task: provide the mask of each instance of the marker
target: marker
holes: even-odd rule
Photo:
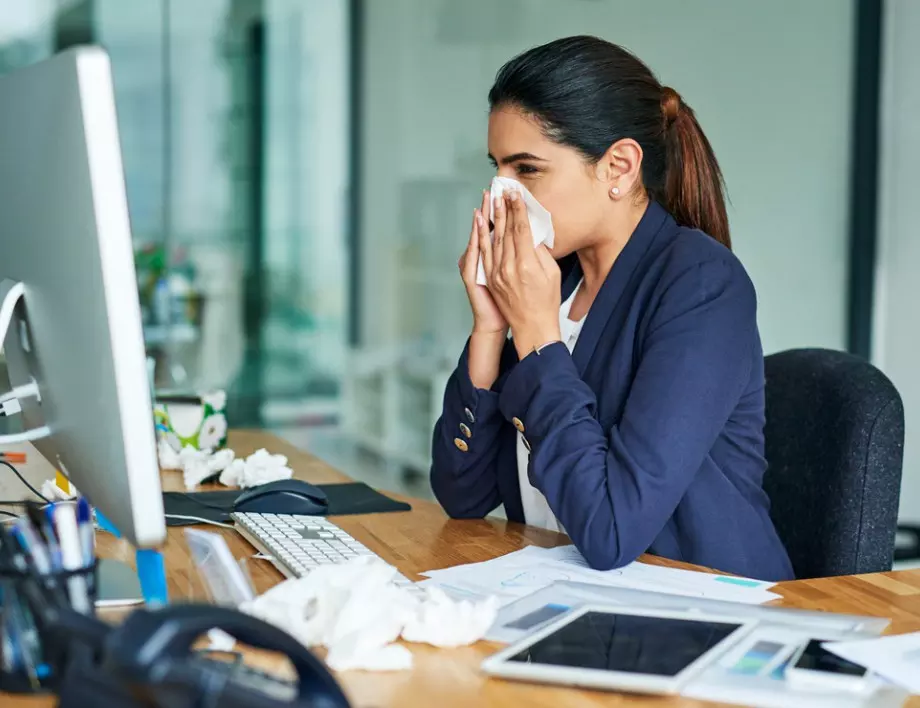
[[[30,520],[26,519],[21,519],[16,522],[12,531],[12,535],[23,549],[31,558],[38,573],[42,575],[48,575],[52,569],[51,560],[43,542]]]
[[[26,453],[20,452],[4,452],[0,454],[0,461],[12,464],[25,464],[27,460]]]
[[[12,530],[12,535],[23,550],[31,565],[38,574],[47,577],[53,572],[53,567],[49,551],[43,540],[42,536],[36,529],[33,523],[27,518],[20,518]],[[57,601],[62,604],[67,604],[69,601],[65,592],[56,580],[52,579],[48,586],[54,593]]]
[[[79,535],[83,557],[84,567],[89,567],[93,562],[95,554],[95,535],[93,526],[91,506],[86,498],[82,496],[78,498],[76,511],[79,530]]]
[[[65,570],[70,571],[82,570],[85,566],[83,559],[75,506],[71,503],[61,503],[54,506],[53,515],[61,552],[62,564]],[[71,602],[75,610],[83,614],[89,614],[91,610],[85,576],[75,574],[67,579]]]
[[[28,516],[36,527],[41,533],[47,546],[52,566],[53,571],[60,570],[62,566],[60,549],[55,530],[53,518],[54,514],[54,504],[52,503],[43,508],[31,505],[27,506],[27,512]]]

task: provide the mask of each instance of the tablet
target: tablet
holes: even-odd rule
[[[573,611],[485,660],[482,665],[483,671],[491,675],[512,679],[642,693],[677,693],[696,674],[734,645],[755,623],[746,620],[692,611],[677,611],[589,605]]]

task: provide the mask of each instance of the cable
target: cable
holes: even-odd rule
[[[41,426],[41,427],[15,434],[0,436],[0,446],[18,444],[24,442],[31,442],[51,436],[51,429],[47,426]]]
[[[190,501],[203,507],[217,510],[228,514],[233,511],[232,504],[230,509],[225,505],[212,504],[196,497],[192,494],[179,492],[178,495],[189,500]]]
[[[0,339],[5,338],[11,323],[15,309],[24,293],[24,284],[21,282],[15,282],[4,280],[0,283],[5,288],[7,283],[11,283],[8,288],[0,305]]]
[[[0,515],[14,519],[19,519],[21,515],[15,514],[15,513],[3,510],[0,510]]]
[[[29,490],[47,504],[51,504],[52,502],[26,480],[20,472],[13,465],[8,462],[0,460],[0,464],[9,468]]]
[[[20,401],[32,398],[41,399],[38,383],[37,383],[33,377],[29,383],[14,387],[12,390],[0,396],[0,404],[6,403],[15,399]]]
[[[234,525],[220,522],[205,518],[187,515],[171,514],[164,514],[165,518],[170,519],[170,518],[182,520],[192,521],[199,524],[206,524],[234,530],[237,528]]]

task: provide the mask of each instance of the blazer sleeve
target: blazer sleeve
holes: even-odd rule
[[[469,342],[467,342],[456,368],[449,378],[445,390],[442,413],[434,428],[432,448],[431,486],[436,498],[450,516],[456,518],[482,518],[501,504],[497,478],[497,462],[500,434],[507,423],[501,415],[499,404],[498,382],[491,391],[476,388],[470,379],[468,358]],[[503,369],[514,349],[507,342],[502,354]],[[472,434],[468,439],[462,431],[461,424],[467,426]],[[464,444],[460,447],[456,443],[457,439]]]
[[[640,348],[638,366],[621,418],[609,429],[603,429],[596,418],[596,395],[581,379],[568,351],[560,342],[524,358],[509,375],[499,401],[504,416],[518,418],[524,425],[524,434],[532,448],[529,472],[531,483],[541,490],[558,519],[592,567],[606,569],[626,565],[647,550],[670,518],[739,401],[749,380],[756,329],[756,298],[753,286],[737,260],[698,262],[675,277],[660,298]]]

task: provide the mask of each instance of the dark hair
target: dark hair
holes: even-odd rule
[[[632,137],[643,149],[642,180],[650,198],[661,203],[681,225],[702,230],[730,249],[730,239],[722,175],[711,146],[700,127],[692,110],[673,89],[661,85],[650,69],[627,49],[595,37],[579,36],[560,39],[524,52],[502,66],[489,93],[490,109],[513,104],[540,121],[547,136],[554,141],[577,149],[588,159],[597,162],[616,141]]]

